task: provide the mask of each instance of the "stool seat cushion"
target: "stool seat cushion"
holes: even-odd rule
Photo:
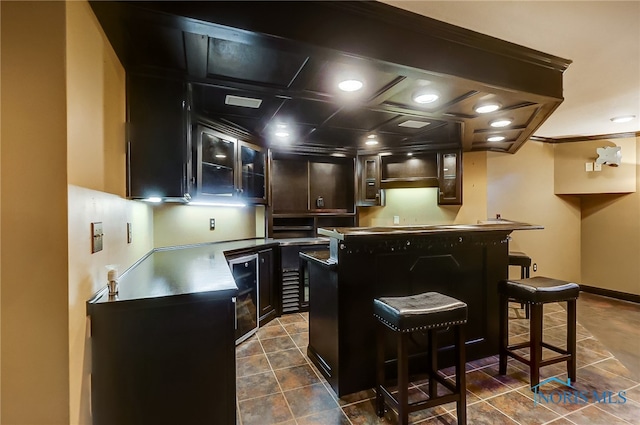
[[[522,252],[514,251],[510,251],[508,259],[509,261],[509,265],[517,265],[526,267],[530,267],[532,262],[531,257]]]
[[[400,297],[382,297],[374,300],[374,315],[389,327],[396,331],[405,332],[412,332],[417,330],[437,328],[466,323],[467,319],[467,307],[466,303],[451,297],[435,292],[428,292],[416,295]]]
[[[560,302],[578,298],[580,289],[578,284],[557,279],[535,276],[537,277],[515,280],[509,280],[500,282],[499,289],[501,293],[516,301],[536,304],[541,303]]]

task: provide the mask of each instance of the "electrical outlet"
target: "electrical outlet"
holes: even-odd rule
[[[210,218],[210,226],[209,226],[211,231],[215,230],[215,220],[214,218]]]
[[[537,272],[537,263],[533,263],[532,267],[533,271],[533,272]]]
[[[92,253],[100,252],[103,248],[103,231],[102,222],[92,222],[91,225],[91,233],[92,249]]]
[[[594,171],[601,171],[602,169],[602,164],[598,163],[594,163]]]
[[[128,244],[132,243],[132,223],[129,222],[128,221],[126,226],[127,228],[127,242]]]
[[[593,163],[591,162],[586,162],[585,165],[585,171],[588,172],[592,172],[593,170]]]

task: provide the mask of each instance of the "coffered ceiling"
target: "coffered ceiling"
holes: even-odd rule
[[[508,41],[572,60],[572,64],[564,74],[563,94],[564,100],[557,110],[534,132],[535,136],[559,140],[584,136],[590,137],[631,132],[640,132],[640,1],[543,1],[420,1],[381,0],[394,6]],[[625,123],[612,123],[611,118],[623,115],[636,115],[635,119]]]
[[[562,74],[571,61],[509,43],[375,2],[118,2],[92,2],[92,7],[128,73],[163,75],[189,82],[194,114],[243,128],[273,146],[323,147],[341,151],[397,149],[402,150],[460,148],[467,151],[480,150],[515,152],[562,102]],[[349,93],[338,89],[338,83],[348,79],[361,81],[362,88]],[[500,110],[486,114],[478,113],[475,108],[488,102],[499,104]],[[420,104],[414,100],[417,94],[437,94],[437,101]],[[504,127],[492,127],[492,123],[502,118],[510,122]],[[502,139],[488,142],[490,137]]]

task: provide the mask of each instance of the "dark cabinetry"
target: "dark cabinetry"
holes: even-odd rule
[[[127,111],[128,131],[127,154],[127,194],[129,198],[140,199],[153,197],[186,199],[190,198],[191,166],[191,144],[189,126],[190,114],[185,83],[167,79],[127,74]]]
[[[442,152],[438,152],[438,174],[439,188],[438,203],[450,205],[462,205],[462,162],[461,151],[457,150],[456,151]]]
[[[462,159],[460,149],[451,151],[392,154],[393,155],[374,154],[358,156],[358,168],[357,172],[358,184],[358,206],[377,206],[384,205],[384,189],[422,187],[438,187],[438,205],[462,205]]]
[[[200,124],[196,128],[195,132],[196,148],[196,165],[195,196],[200,199],[229,199],[238,198],[254,203],[266,203],[266,179],[267,157],[263,148],[240,140],[226,132],[219,131],[211,126]]]
[[[279,315],[280,297],[280,293],[275,272],[274,251],[270,249],[258,252],[259,288],[259,325],[261,326],[272,320]]]
[[[341,227],[358,225],[355,209],[355,187],[354,158],[343,158],[273,153],[271,160],[271,197],[272,203],[269,216],[269,235],[278,238],[315,237],[317,227]]]
[[[358,192],[357,206],[379,206],[384,205],[384,193],[381,189],[381,163],[379,155],[363,155],[358,157],[357,166]]]
[[[317,251],[329,251],[329,241],[325,243],[285,245],[281,247],[282,290],[282,313],[290,313],[308,310],[309,304],[309,283],[307,262],[301,259],[299,254],[302,252]]]
[[[91,378],[92,416],[94,425],[185,424],[235,424],[235,367],[234,304],[230,298],[215,299],[205,296],[186,296],[173,300],[169,297],[120,303],[107,303],[91,306],[91,345],[92,365]]]

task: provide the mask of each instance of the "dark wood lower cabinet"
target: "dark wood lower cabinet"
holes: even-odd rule
[[[222,299],[211,298],[206,293],[127,302],[97,304],[90,307],[92,351],[91,398],[93,425],[198,424],[234,425],[236,421],[235,398],[235,367],[234,304],[230,298]]]
[[[259,272],[258,290],[259,294],[259,326],[263,326],[280,315],[280,290],[275,274],[274,251],[271,249],[258,252],[259,260],[258,266]]]

